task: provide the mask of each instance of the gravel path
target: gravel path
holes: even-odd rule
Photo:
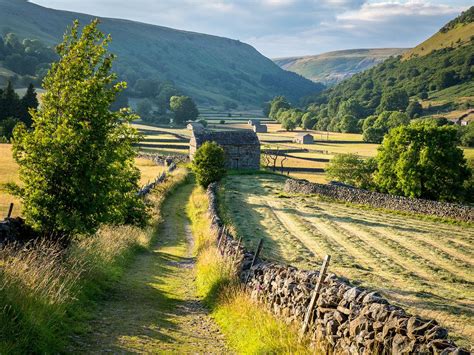
[[[159,228],[156,245],[149,251],[139,255],[127,272],[113,288],[106,299],[100,302],[96,316],[90,323],[90,328],[85,334],[74,339],[75,344],[71,352],[153,353],[158,352],[184,353],[189,354],[204,353],[208,354],[229,353],[223,337],[218,328],[208,314],[207,310],[196,296],[194,285],[194,267],[195,261],[192,255],[192,236],[184,209],[193,187],[192,185],[185,185],[172,194],[163,205],[163,221]]]

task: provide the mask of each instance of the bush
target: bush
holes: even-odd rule
[[[205,142],[196,152],[192,165],[192,168],[195,173],[198,184],[206,188],[210,183],[218,181],[224,176],[226,171],[225,166],[225,154],[223,148],[214,142]]]
[[[208,122],[204,119],[202,119],[197,122],[200,123],[203,127],[207,127],[208,126]]]
[[[331,160],[326,171],[328,176],[332,179],[357,187],[366,189],[373,186],[373,175],[376,170],[377,166],[375,159],[371,158],[365,161],[356,154],[350,153],[346,154],[339,154]]]
[[[227,122],[224,120],[220,120],[219,122],[220,124],[224,124]]]
[[[462,126],[460,129],[460,139],[461,145],[468,147],[474,147],[474,123],[471,123],[466,126]]]

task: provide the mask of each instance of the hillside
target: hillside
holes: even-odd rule
[[[235,40],[124,20],[103,18],[101,22],[101,30],[111,34],[114,40],[109,49],[118,55],[116,68],[121,79],[126,80],[132,88],[138,79],[155,79],[162,82],[171,81],[179,90],[193,97],[202,105],[221,105],[227,103],[234,103],[246,106],[256,106],[276,95],[282,94],[295,101],[301,97],[320,90],[321,86],[290,72],[284,71],[249,45]],[[19,37],[37,39],[51,46],[59,42],[67,26],[71,25],[74,19],[79,19],[83,24],[90,22],[93,16],[63,11],[53,10],[30,3],[25,0],[0,0],[0,34],[12,32]]]
[[[395,48],[381,48],[377,49],[360,49],[346,50],[330,52],[318,55],[299,57],[278,58],[273,61],[282,68],[299,74],[315,82],[321,82],[328,85],[333,85],[358,73],[368,69],[382,62],[392,56],[397,56],[405,52],[407,49]]]
[[[321,93],[309,97],[304,100],[310,110],[316,112],[318,127],[335,131],[340,130],[343,117],[352,122],[354,131],[359,131],[363,128],[356,122],[371,115],[379,114],[383,111],[406,111],[409,116],[413,118],[415,114],[419,116],[441,116],[453,118],[451,113],[459,111],[460,115],[474,107],[474,75],[473,71],[474,59],[474,29],[472,17],[463,14],[451,22],[424,44],[416,47],[432,48],[431,52],[424,55],[410,55],[403,57],[393,57],[374,67],[356,75]],[[436,38],[456,38],[462,32],[464,40],[456,41],[457,45],[445,42],[435,41]],[[421,104],[422,109],[416,108],[416,113],[413,108],[417,101]]]

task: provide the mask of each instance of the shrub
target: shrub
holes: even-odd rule
[[[332,179],[357,187],[366,189],[373,186],[373,175],[376,170],[377,165],[376,161],[372,158],[365,160],[361,159],[357,154],[349,153],[347,154],[339,154],[331,160],[326,171],[328,176]]]
[[[224,176],[226,171],[225,166],[225,154],[223,148],[214,142],[205,142],[196,152],[192,165],[192,168],[195,173],[198,184],[206,188],[211,183],[219,180]]]

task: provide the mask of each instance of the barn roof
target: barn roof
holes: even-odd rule
[[[313,136],[309,133],[307,132],[306,132],[299,132],[301,133],[297,133],[296,136],[297,137]]]
[[[197,145],[201,145],[206,141],[213,141],[220,145],[251,145],[260,144],[258,137],[256,133],[250,130],[237,130],[233,131],[213,131],[193,132]]]

